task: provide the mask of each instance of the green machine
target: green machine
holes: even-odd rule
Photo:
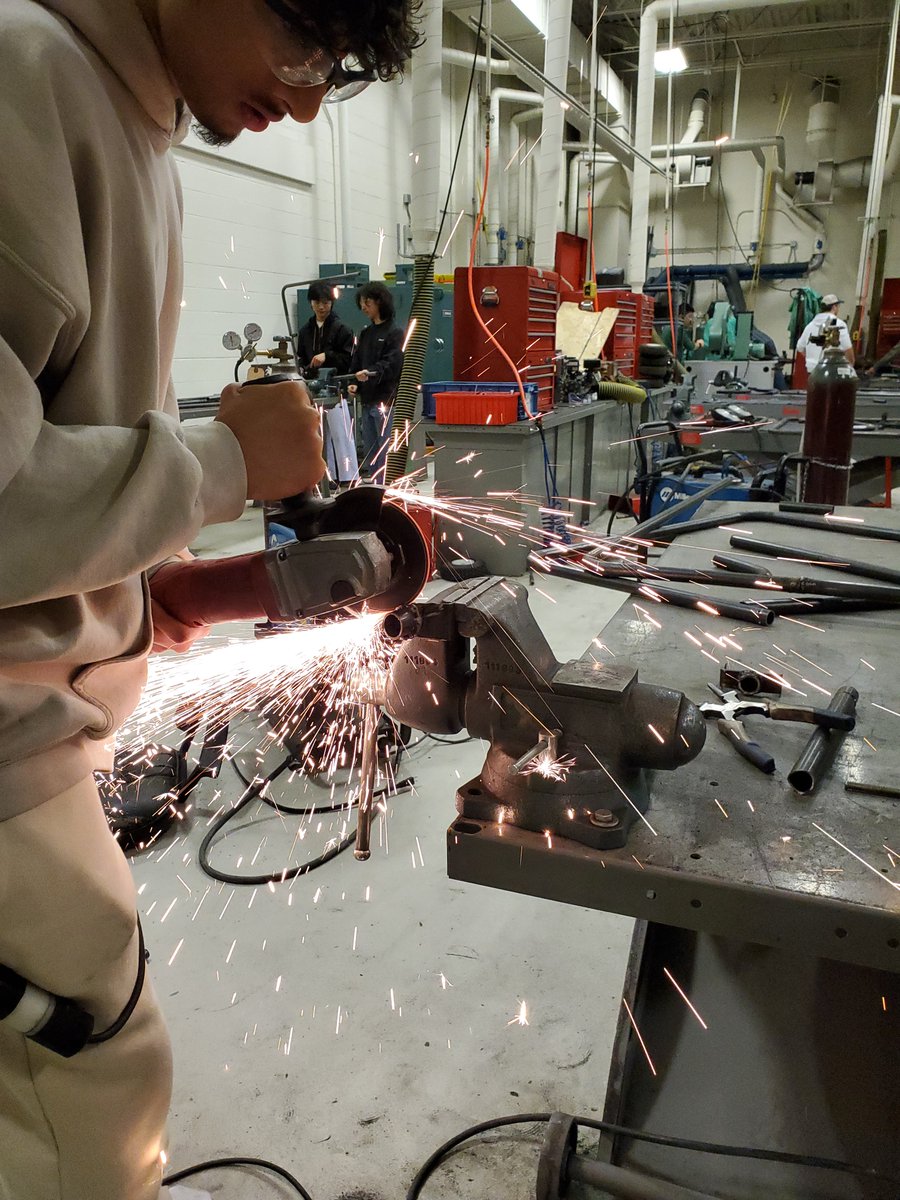
[[[701,359],[731,359],[735,360],[762,359],[765,355],[765,348],[762,343],[751,341],[754,314],[750,312],[735,313],[727,301],[716,302],[712,315],[704,326],[703,337],[704,346],[696,350],[694,357]]]
[[[454,287],[452,282],[435,282],[429,339],[424,366],[422,383],[433,382],[453,378],[453,337]],[[326,279],[343,275],[353,275],[350,279],[334,284],[338,294],[332,311],[355,333],[359,333],[367,323],[367,319],[356,304],[356,288],[371,279],[368,264],[352,263],[321,263],[318,269],[320,278]],[[413,296],[413,267],[411,263],[397,264],[394,280],[385,280],[394,297],[396,325],[406,328],[408,324]],[[310,312],[305,289],[298,289],[297,296],[298,327],[309,319]]]

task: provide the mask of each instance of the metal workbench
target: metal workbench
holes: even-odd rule
[[[623,1011],[604,1112],[611,1121],[685,1138],[760,1146],[855,1161],[900,1175],[900,856],[900,818],[900,801],[849,793],[842,787],[847,777],[898,786],[900,769],[900,612],[856,613],[748,627],[686,610],[626,600],[584,658],[613,656],[638,666],[644,680],[676,687],[701,702],[725,658],[776,670],[816,704],[846,682],[860,690],[857,729],[845,739],[832,770],[814,794],[804,797],[790,790],[785,777],[809,735],[810,726],[746,718],[755,736],[776,758],[777,772],[767,777],[739,757],[713,726],[700,757],[672,774],[657,774],[647,824],[636,822],[625,849],[602,852],[510,828],[458,820],[447,834],[450,877],[640,918],[624,991],[654,1064],[654,1075]],[[651,1174],[735,1200],[896,1200],[900,1187],[806,1167],[693,1154],[618,1139],[601,1143],[601,1154]],[[739,526],[767,540],[898,566],[900,547],[895,543],[761,523]],[[709,565],[712,549],[728,549],[730,533],[720,529],[679,539],[662,556],[667,565]],[[900,515],[844,509],[844,515],[900,530]],[[663,972],[667,966],[709,1027],[704,1030]],[[748,505],[722,504],[703,508],[723,515]],[[715,641],[725,634],[741,648]],[[828,574],[804,565],[802,574]]]
[[[647,406],[633,406],[603,399],[595,403],[562,405],[542,418],[543,431],[560,496],[574,501],[563,506],[574,515],[566,519],[573,524],[588,524],[605,508],[609,494],[626,492],[633,472],[632,426],[637,427]],[[503,426],[426,424],[427,433],[434,443],[434,492],[437,497],[461,497],[491,501],[490,493],[517,493],[546,504],[544,448],[537,426],[529,420]],[[519,575],[527,571],[527,557],[536,537],[540,542],[540,515],[534,505],[496,499],[496,505],[523,518],[531,532],[525,537],[504,534],[504,545],[483,529],[452,529],[453,549],[483,562],[490,574]]]

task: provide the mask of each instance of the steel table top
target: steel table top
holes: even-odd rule
[[[856,731],[846,737],[829,773],[812,796],[799,796],[785,778],[814,727],[751,716],[745,720],[754,737],[777,759],[777,773],[767,777],[741,758],[711,722],[704,751],[687,767],[654,776],[648,822],[634,824],[626,848],[603,852],[511,828],[460,820],[448,831],[448,865],[452,877],[804,953],[900,971],[900,801],[844,791],[846,778],[899,786],[900,777],[900,610],[777,620],[771,627],[749,626],[629,596],[584,657],[603,661],[611,657],[635,664],[644,680],[679,688],[698,703],[711,697],[705,684],[716,681],[725,660],[776,671],[793,685],[784,697],[820,707],[837,687],[851,683],[860,693]],[[900,563],[899,543],[849,537],[840,527],[822,532],[763,523],[736,526],[763,539],[897,567]],[[668,565],[709,566],[713,550],[728,550],[730,531],[722,528],[678,539],[658,560]],[[837,514],[900,530],[900,513],[846,508]],[[827,569],[765,561],[776,573],[828,577]],[[705,504],[702,515],[719,512],[726,526],[729,512],[757,506],[729,503]]]

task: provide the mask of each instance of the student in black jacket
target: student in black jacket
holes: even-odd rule
[[[332,312],[334,295],[332,286],[320,280],[312,283],[306,294],[313,314],[307,323],[301,327],[298,337],[298,360],[308,377],[316,377],[320,367],[333,368],[336,374],[347,374],[353,347],[353,332]]]
[[[371,282],[361,286],[357,293],[357,305],[372,322],[358,335],[349,370],[357,376],[358,384],[350,384],[351,393],[358,390],[360,401],[360,428],[363,454],[362,471],[375,476],[383,470],[390,430],[393,401],[402,368],[404,331],[394,324],[394,302],[389,289],[381,282]]]

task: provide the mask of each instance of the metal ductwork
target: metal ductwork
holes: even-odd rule
[[[680,145],[688,145],[697,142],[705,126],[707,120],[711,98],[709,91],[705,87],[697,91],[692,99],[690,113],[687,125],[680,139]],[[679,155],[673,159],[674,177],[679,184],[689,182],[692,174],[694,158],[689,155]]]
[[[562,147],[566,116],[555,89],[566,89],[569,61],[569,35],[571,27],[572,0],[554,0],[549,13],[549,27],[545,48],[544,73],[550,85],[544,89],[542,133],[539,168],[534,257],[535,265],[552,268],[555,260],[556,231],[560,226],[561,167]]]
[[[744,10],[766,6],[772,7],[800,3],[805,0],[651,0],[641,15],[639,59],[634,141],[635,149],[632,206],[631,241],[628,276],[632,289],[641,290],[645,277],[649,218],[651,169],[638,155],[649,159],[651,150],[655,96],[655,74],[654,57],[657,47],[659,22],[676,13],[679,19],[696,15],[711,14],[736,9]]]

